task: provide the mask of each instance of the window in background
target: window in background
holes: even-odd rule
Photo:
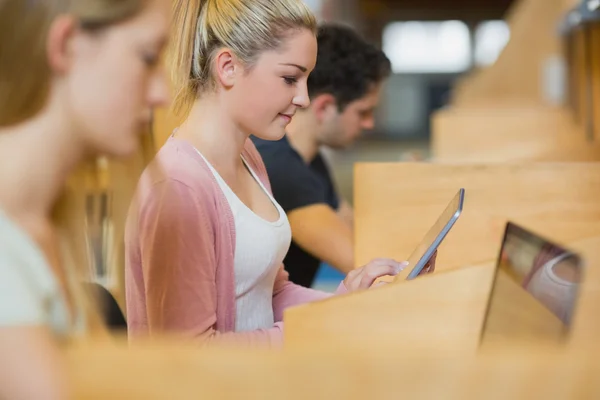
[[[425,21],[409,21],[405,22],[393,22],[386,26],[383,33],[383,50],[391,61],[394,73],[455,73],[462,72],[470,68],[472,57],[470,34],[468,26],[460,21],[445,21],[441,22]]]
[[[478,66],[488,66],[494,63],[510,39],[510,30],[506,22],[499,20],[492,21],[485,21],[478,25],[475,31],[475,54],[474,52],[475,64]]]

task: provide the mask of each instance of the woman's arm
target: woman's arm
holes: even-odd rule
[[[342,281],[334,294],[319,291],[303,287],[292,283],[288,278],[289,275],[282,266],[276,278],[274,287],[273,298],[273,308],[275,321],[282,321],[285,308],[325,299],[335,295],[343,294],[347,292],[346,287]]]
[[[63,400],[68,398],[67,389],[64,373],[62,356],[52,337],[46,328],[39,326],[0,327],[0,353],[2,360],[0,364],[0,399],[47,400]]]

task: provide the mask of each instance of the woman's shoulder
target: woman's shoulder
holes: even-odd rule
[[[53,276],[44,256],[41,250],[29,235],[15,223],[7,217],[4,213],[0,212],[0,269],[2,273],[13,280],[29,280],[32,284],[49,285],[53,280]],[[5,281],[0,278],[0,285],[4,286]]]
[[[218,188],[210,169],[202,157],[197,152],[192,145],[186,141],[170,137],[157,153],[153,160],[146,166],[139,180],[136,195],[138,201],[145,202],[145,200],[158,194],[162,196],[176,191],[192,197],[196,200],[202,202],[207,201],[214,202]]]
[[[174,138],[170,138],[158,152],[154,159],[146,167],[140,178],[134,199],[134,205],[141,211],[149,207],[155,207],[157,203],[163,207],[174,208],[184,211],[191,212],[192,208],[206,216],[217,215],[220,205],[219,188],[210,169],[200,154],[198,154],[192,145],[185,141]]]
[[[55,331],[61,331],[66,329],[68,322],[65,312],[66,306],[60,292],[58,284],[41,250],[25,232],[2,213],[0,213],[0,304],[9,304],[10,307],[0,307],[0,326],[37,325],[49,325]]]
[[[142,176],[146,179],[153,183],[164,181],[179,182],[191,188],[203,189],[207,188],[207,182],[212,182],[212,174],[208,166],[202,157],[197,152],[191,144],[184,140],[170,137],[157,153],[155,157],[146,168]]]

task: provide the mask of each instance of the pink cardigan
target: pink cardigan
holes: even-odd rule
[[[235,282],[234,269],[235,227],[232,213],[224,195],[205,161],[188,142],[171,136],[142,174],[127,218],[125,235],[126,263],[125,273],[128,328],[130,338],[157,333],[172,333],[194,338],[240,342],[246,345],[260,344],[281,345],[283,336],[283,312],[287,307],[326,298],[329,294],[301,287],[290,282],[282,266],[275,281],[273,295],[273,310],[276,323],[271,329],[235,333]],[[265,166],[252,141],[248,139],[243,152],[244,157],[267,189],[271,190]],[[346,292],[342,283],[336,293]]]

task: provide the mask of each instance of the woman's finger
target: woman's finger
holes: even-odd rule
[[[388,284],[388,282],[383,281],[379,281],[381,282],[378,282],[371,287],[372,288],[377,288]]]
[[[371,260],[367,265],[366,263],[365,267],[374,266],[383,266],[388,265],[396,267],[398,270],[398,272],[402,271],[408,265],[408,261],[404,261],[400,262],[393,259],[385,258],[378,258]]]
[[[390,275],[394,275],[398,274],[399,270],[397,266],[388,265],[384,264],[385,265],[370,265],[363,267],[363,273],[358,284],[358,288],[367,288],[371,286],[374,282],[374,281],[383,276]]]

